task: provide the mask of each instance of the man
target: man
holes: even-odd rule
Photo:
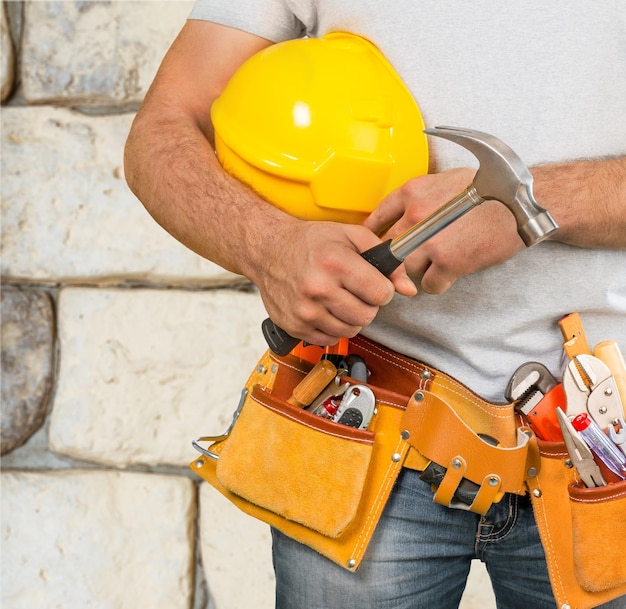
[[[582,0],[557,5],[536,0],[520,5],[398,0],[394,2],[307,0],[199,0],[190,18],[167,54],[133,126],[126,149],[126,180],[154,218],[180,241],[199,254],[251,280],[258,288],[269,315],[282,329],[313,344],[326,345],[359,333],[452,375],[489,401],[500,401],[509,376],[523,361],[542,361],[559,377],[563,366],[558,319],[571,311],[581,312],[588,335],[597,340],[613,338],[626,350],[626,113],[622,110],[626,92],[626,10],[619,0],[591,4]],[[336,29],[362,35],[377,45],[412,91],[428,125],[446,124],[489,132],[507,142],[532,169],[536,200],[551,212],[560,228],[551,241],[525,250],[510,212],[498,202],[485,202],[417,250],[388,280],[358,255],[381,241],[376,234],[391,223],[387,237],[398,235],[464,189],[474,177],[473,160],[462,149],[431,138],[431,174],[413,179],[386,198],[362,226],[302,221],[282,213],[221,169],[214,152],[210,107],[237,68],[254,53],[275,42],[304,35],[319,36]],[[554,608],[542,549],[527,498],[508,495],[484,517],[433,505],[430,487],[410,471],[403,470],[364,561],[356,574],[347,572],[279,533],[273,534],[278,607],[457,608],[472,557],[485,560],[501,608]],[[624,598],[605,606],[626,607]]]

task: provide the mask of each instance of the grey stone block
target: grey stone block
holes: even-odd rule
[[[128,1],[25,2],[24,31],[22,49],[22,77],[24,97],[28,103],[82,106],[111,106],[128,107],[141,102],[167,49],[184,23],[192,6],[191,2],[160,1],[154,2]]]
[[[1,363],[1,437],[0,450],[3,455],[22,445],[41,427],[45,418],[52,384],[54,341],[54,317],[52,301],[47,293],[35,290],[21,290],[4,286],[1,295],[2,320]]]

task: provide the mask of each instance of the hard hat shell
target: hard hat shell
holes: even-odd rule
[[[414,99],[391,65],[374,45],[360,36],[337,32],[322,37],[286,41],[271,46],[254,55],[238,69],[211,108],[217,155],[225,170],[248,184],[265,199],[292,215],[303,219],[361,223],[385,196],[411,178],[428,171],[428,149],[421,113]]]

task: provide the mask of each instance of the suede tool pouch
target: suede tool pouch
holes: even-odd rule
[[[559,608],[590,609],[608,601],[626,595],[626,551],[624,541],[626,537],[626,480],[595,488],[583,488],[576,479],[576,470],[572,467],[564,443],[538,441],[540,464],[535,476],[528,479],[535,516],[546,555],[551,583]]]
[[[278,358],[268,351],[261,360],[246,385],[236,420],[229,433],[212,444],[190,467],[243,511],[267,523],[293,538],[311,547],[347,569],[354,570],[358,567],[407,453],[408,445],[399,433],[404,397],[370,385],[377,399],[376,412],[368,429],[361,430],[327,420],[287,402],[292,390],[308,371],[306,363],[294,357]]]

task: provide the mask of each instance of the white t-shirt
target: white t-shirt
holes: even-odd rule
[[[208,20],[235,27],[277,42],[306,35],[315,36],[338,30],[362,35],[377,45],[403,79],[420,107],[426,126],[451,125],[492,133],[510,145],[529,166],[540,163],[626,154],[626,3],[622,0],[556,2],[548,0],[529,0],[523,3],[495,3],[491,1],[408,0],[198,0],[189,18]],[[522,362],[541,361],[560,379],[564,363],[558,319],[569,312],[580,312],[590,345],[613,338],[626,355],[626,251],[588,250],[546,241],[523,252],[499,266],[460,279],[443,295],[396,296],[363,334],[449,373],[489,400],[504,401],[503,392],[512,373]],[[462,147],[438,138],[429,138],[431,166],[437,170],[460,166],[478,166],[475,157]],[[595,201],[589,201],[589,213],[594,213]]]

